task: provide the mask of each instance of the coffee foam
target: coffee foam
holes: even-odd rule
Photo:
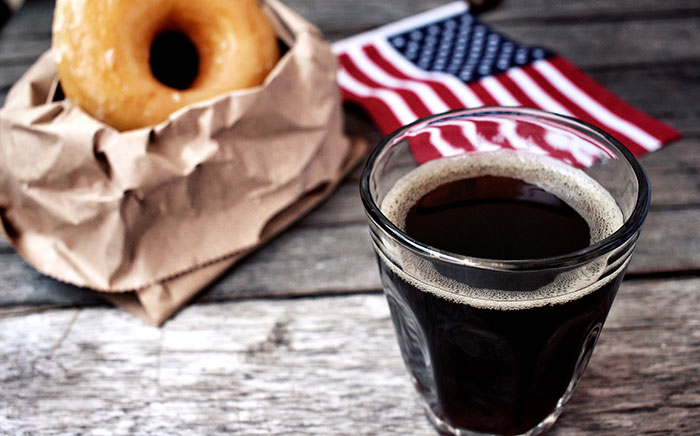
[[[539,187],[555,195],[571,207],[586,220],[589,226],[591,244],[601,241],[612,234],[623,225],[624,218],[620,209],[612,196],[596,181],[581,170],[570,166],[552,157],[508,150],[502,150],[494,152],[471,154],[433,160],[421,165],[399,179],[383,199],[380,208],[387,218],[398,227],[404,231],[406,216],[413,205],[425,195],[443,184],[458,180],[488,175],[514,178]],[[612,265],[607,265],[607,259],[597,259],[582,266],[559,274],[553,282],[541,288],[531,291],[507,291],[478,288],[446,277],[437,272],[431,263],[406,251],[400,253],[395,261],[390,261],[380,249],[376,250],[384,262],[406,281],[422,290],[453,301],[478,307],[506,310],[521,309],[571,301],[596,290],[613,279],[623,270],[630,258],[627,254]],[[601,278],[606,269],[615,271]]]

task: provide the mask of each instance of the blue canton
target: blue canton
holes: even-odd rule
[[[499,73],[514,67],[524,66],[536,60],[542,59],[555,55],[551,51],[538,47],[530,47],[519,44],[491,30],[470,14],[466,13],[439,21],[389,37],[389,43],[409,60],[423,70],[445,72],[453,75],[465,82],[476,81],[483,77]]]

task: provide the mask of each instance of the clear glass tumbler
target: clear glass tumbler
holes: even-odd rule
[[[609,134],[577,120],[532,109],[487,107],[470,110],[460,110],[424,118],[396,131],[381,142],[371,154],[361,178],[361,194],[382,279],[403,359],[432,423],[442,433],[460,435],[535,435],[551,427],[575,388],[589,360],[627,266],[649,206],[650,191],[646,175],[634,156]],[[586,225],[584,246],[566,252],[547,251],[550,244],[568,240],[576,231],[566,222],[557,225],[558,217],[540,218],[510,207],[514,203],[537,203],[543,191],[572,209]],[[414,224],[414,215],[466,202],[476,209],[454,222],[442,222],[439,213]],[[457,181],[477,180],[466,188],[442,189]],[[487,210],[492,199],[504,209]],[[536,207],[551,207],[549,196]],[[502,187],[516,179],[513,189]],[[479,246],[477,254],[471,254],[472,245]]]

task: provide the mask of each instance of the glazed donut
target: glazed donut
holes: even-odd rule
[[[65,96],[92,116],[122,131],[153,125],[166,119],[174,111],[188,104],[207,99],[227,91],[260,85],[278,60],[279,54],[275,33],[256,0],[58,0],[54,14],[52,47],[62,88]]]

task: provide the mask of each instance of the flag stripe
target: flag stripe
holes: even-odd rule
[[[467,151],[471,151],[476,150],[476,145],[473,140],[468,137],[463,129],[458,126],[453,124],[448,125],[440,126],[441,130],[448,141],[456,148],[460,148]]]
[[[465,149],[472,150],[473,148],[468,145],[469,141],[464,136],[462,131],[456,126],[434,126],[430,127],[423,127],[418,135],[407,135],[404,139],[408,140],[413,156],[420,162],[434,159],[440,157],[452,156],[462,154]]]
[[[359,47],[348,49],[348,54],[354,63],[358,66],[358,70],[363,72],[368,79],[382,87],[395,90],[403,95],[418,115],[422,116],[443,112],[450,108],[437,95],[432,88],[419,81],[401,79],[389,73],[373,62],[363,49]]]
[[[572,116],[610,132],[615,137],[626,145],[635,154],[642,154],[647,151],[632,139],[617,129],[610,126],[606,126],[606,123],[601,122],[598,118],[584,109],[566,95],[564,90],[558,89],[546,76],[542,74],[540,70],[535,68],[534,65],[523,67],[522,71],[532,79],[547,93],[560,104],[570,111]]]
[[[521,69],[512,69],[506,72],[504,76],[511,80],[514,85],[513,88],[520,90],[535,102],[541,108],[545,110],[567,116],[572,116],[572,113],[554,99]]]
[[[578,156],[575,156],[570,147],[565,149],[554,147],[546,136],[547,132],[543,127],[539,126],[529,125],[526,132],[521,130],[525,130],[523,126],[518,126],[518,133],[520,136],[527,137],[532,143],[536,144],[545,151],[547,155],[551,156],[575,166],[580,167],[584,166]]]
[[[423,133],[421,134],[409,139],[409,147],[414,158],[419,162],[424,162],[443,157],[442,153],[429,141],[429,137],[427,133]]]
[[[520,104],[510,92],[497,80],[492,75],[481,79],[480,83],[489,94],[502,106],[519,106]]]
[[[647,115],[625,102],[597,83],[570,62],[561,57],[553,58],[551,63],[565,75],[572,79],[583,89],[591,95],[596,95],[598,100],[612,112],[625,119],[644,130],[659,141],[668,141],[676,138],[680,135],[678,131],[660,122],[652,117]]]
[[[401,100],[404,104],[413,115],[412,119],[409,122],[421,117],[431,114],[431,112],[414,92],[405,89],[382,85],[368,76],[355,61],[355,59],[348,54],[341,55],[343,66],[352,77],[366,86],[395,95],[396,99],[392,100],[389,104],[393,107]]]
[[[498,102],[483,86],[480,81],[479,82],[475,82],[468,84],[468,86],[486,106],[497,106]]]
[[[538,104],[526,93],[524,89],[519,87],[507,74],[498,74],[495,78],[500,81],[503,86],[509,90],[522,106],[543,109],[547,109]],[[544,131],[538,131],[534,142],[538,144],[550,155],[572,164],[579,163],[579,158],[574,155],[572,151],[564,149],[553,147],[550,143],[544,136]],[[532,132],[528,132],[528,135],[532,135]]]
[[[415,115],[402,100],[397,98],[395,94],[381,89],[375,89],[367,87],[350,76],[344,68],[338,70],[338,81],[340,86],[359,103],[368,109],[370,113],[378,124],[383,133],[387,134],[395,130],[395,126],[399,126],[410,123],[415,117]]]
[[[397,69],[404,73],[408,78],[446,87],[452,91],[461,104],[461,105],[454,108],[463,107],[476,107],[483,106],[483,102],[460,80],[450,74],[439,72],[427,72],[420,69],[406,59],[397,52],[385,40],[379,39],[374,45],[388,61],[395,65]]]
[[[581,89],[549,62],[545,61],[538,61],[533,64],[534,68],[544,76],[557,88],[564,94],[575,100],[577,104],[597,120],[598,125],[602,124],[610,129],[615,130],[630,140],[625,144],[636,154],[641,154],[648,150],[652,150],[659,147],[660,143],[657,139],[648,134],[634,125],[612,113],[596,100]]]
[[[524,90],[517,85],[507,74],[500,74],[495,77],[508,92],[517,100],[519,104],[523,106],[535,108],[539,108],[543,109],[543,107],[532,99],[526,94]]]
[[[428,132],[430,136],[430,143],[439,151],[442,156],[452,156],[457,155],[462,153],[462,150],[458,147],[453,146],[451,142],[445,139],[443,135],[443,129],[435,127],[428,127],[423,130]]]
[[[415,80],[396,68],[396,67],[386,60],[374,46],[365,46],[363,49],[369,58],[379,67],[394,77],[404,80]],[[457,97],[449,88],[440,82],[429,80],[424,80],[423,82],[433,90],[436,94],[436,98],[439,98],[446,106],[445,110],[459,107],[463,105],[461,101]]]

